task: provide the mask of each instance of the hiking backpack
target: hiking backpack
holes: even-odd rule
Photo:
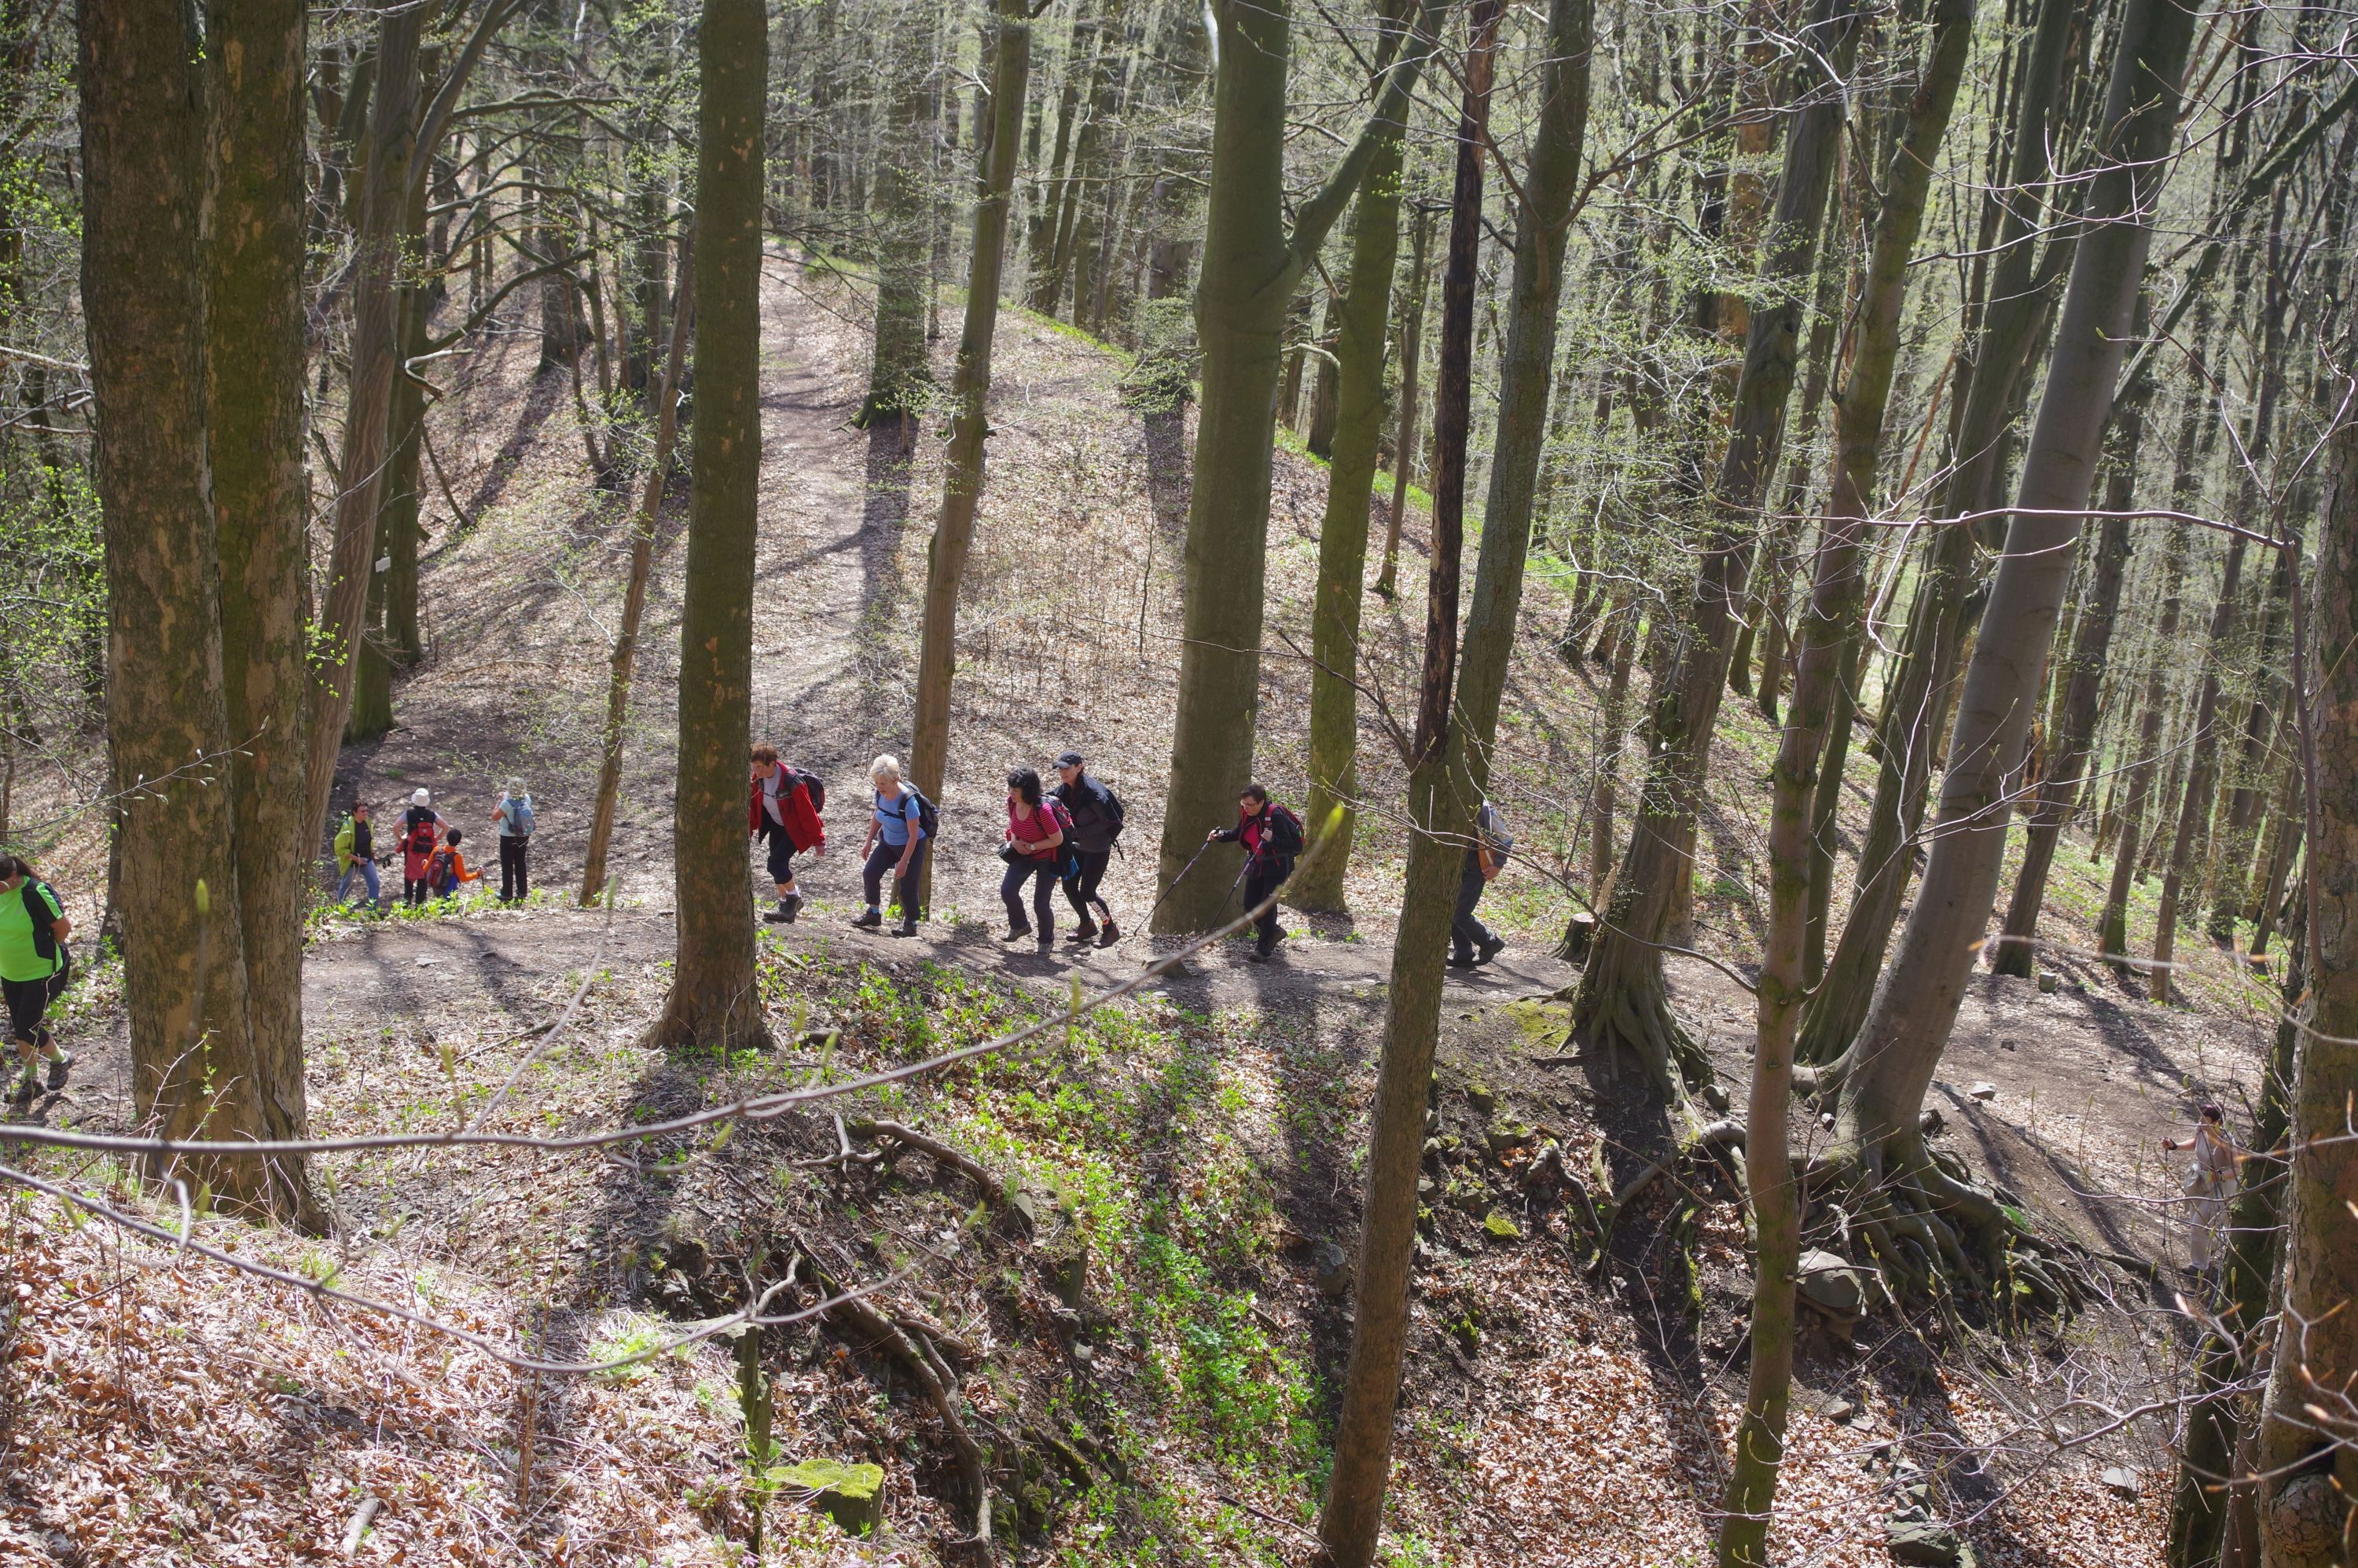
[[[59,946],[53,922],[60,916],[49,911],[62,911],[62,900],[46,884],[28,874],[21,885],[20,891],[31,927],[31,935],[36,956],[54,964],[59,957]]]
[[[1099,778],[1097,783],[1103,793],[1109,825],[1107,838],[1109,844],[1118,839],[1125,825],[1126,817],[1126,807],[1110,784]]]
[[[1304,847],[1303,830],[1300,819],[1287,808],[1271,801],[1267,808],[1269,826],[1263,843],[1271,860],[1289,861],[1298,858]]]
[[[788,766],[782,768],[787,781],[800,784],[808,793],[814,811],[823,813],[826,800],[826,784],[819,775],[803,769]]]
[[[513,837],[530,837],[535,825],[535,813],[528,798],[508,797],[506,802],[508,812],[508,826]]]

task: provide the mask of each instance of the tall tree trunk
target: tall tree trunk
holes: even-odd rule
[[[1293,877],[1288,901],[1304,910],[1340,910],[1356,820],[1357,727],[1357,667],[1370,503],[1381,436],[1387,333],[1396,259],[1407,127],[1403,122],[1390,127],[1360,182],[1352,222],[1352,260],[1340,306],[1336,308],[1334,411],[1329,441],[1331,459],[1319,544],[1319,572],[1314,610],[1310,714],[1308,816],[1331,841],[1328,850]],[[1389,5],[1379,70],[1387,64],[1412,14],[1404,5]]]
[[[1972,41],[1974,0],[1938,0],[1925,60],[1890,167],[1860,297],[1848,382],[1836,400],[1835,460],[1826,522],[1822,524],[1808,613],[1800,628],[1792,696],[1772,773],[1769,931],[1756,1000],[1756,1042],[1747,1115],[1746,1173],[1756,1238],[1747,1391],[1736,1439],[1717,1545],[1720,1568],[1762,1568],[1783,1451],[1794,1346],[1794,1276],[1800,1258],[1801,1214],[1789,1135],[1794,1045],[1805,980],[1802,970],[1812,851],[1812,802],[1838,685],[1855,643],[1864,580],[1862,544],[1867,533],[1911,258]],[[1838,772],[1823,786],[1839,789]]]
[[[2280,551],[2271,575],[2268,602],[2254,666],[2257,687],[2249,699],[2242,736],[2238,782],[2231,796],[2226,819],[2226,842],[2216,861],[2218,872],[2209,934],[2217,943],[2231,943],[2250,895],[2251,872],[2265,872],[2270,857],[2264,851],[2253,864],[2255,831],[2268,784],[2269,757],[2287,621],[2286,611],[2293,576],[2289,557]]]
[[[682,610],[675,827],[676,955],[671,993],[650,1037],[656,1045],[731,1050],[768,1040],[756,975],[752,909],[747,884],[744,818],[751,723],[752,623],[762,448],[759,388],[764,109],[767,76],[767,24],[761,0],[705,0],[698,43],[700,73],[697,203],[695,363],[690,515]]]
[[[1657,687],[1642,802],[1615,882],[1613,901],[1572,1001],[1576,1033],[1632,1050],[1663,1095],[1682,1103],[1685,1081],[1711,1069],[1670,1012],[1660,946],[1672,932],[1682,884],[1691,887],[1689,851],[1765,487],[1775,467],[1798,355],[1801,305],[1794,289],[1813,265],[1844,107],[1838,87],[1856,49],[1860,15],[1853,0],[1815,0],[1793,70],[1798,114],[1787,143],[1775,216],[1765,246],[1761,279],[1777,297],[1749,317],[1743,366],[1691,608],[1672,670]]]
[[[1373,1106],[1351,1348],[1336,1428],[1333,1465],[1318,1534],[1333,1568],[1369,1568],[1379,1541],[1405,1342],[1424,1118],[1437,1035],[1448,931],[1479,796],[1454,762],[1466,754],[1452,743],[1476,283],[1481,232],[1483,156],[1502,0],[1476,0],[1464,70],[1451,226],[1443,290],[1442,339],[1436,392],[1432,560],[1425,643],[1408,800],[1413,827],[1387,1000],[1385,1043]],[[1560,13],[1578,0],[1556,0]]]
[[[234,821],[236,920],[242,931],[259,1125],[271,1139],[302,1139],[308,1130],[300,983],[307,853],[301,771],[306,708],[306,528],[310,500],[303,470],[305,350],[303,332],[305,75],[308,11],[299,0],[212,0],[207,23],[213,222],[205,278],[206,429],[218,556],[223,702],[228,736],[237,749],[228,768]],[[267,1162],[272,1212],[307,1230],[323,1231],[327,1223],[297,1156]]]
[[[1372,116],[1322,188],[1297,207],[1290,233],[1284,217],[1284,155],[1290,16],[1283,3],[1222,8],[1206,230],[1197,295],[1202,388],[1184,563],[1184,631],[1166,812],[1160,849],[1157,931],[1200,932],[1216,925],[1231,879],[1210,856],[1203,877],[1173,886],[1201,849],[1206,828],[1232,818],[1238,792],[1249,778],[1256,734],[1277,376],[1286,313],[1299,279],[1391,125],[1400,122],[1445,0],[1424,0],[1420,25],[1400,59],[1384,74]]]
[[[2358,641],[2358,429],[2345,422],[2328,444],[2331,488],[2319,534],[2313,599],[2314,633],[2295,627],[2295,691],[2305,689],[2308,649],[2319,650],[2312,707],[2301,716],[2305,754],[2313,759],[2312,793],[2305,804],[2310,846],[2306,882],[2309,999],[2291,1118],[2291,1167],[2279,1347],[2260,1417],[2255,1465],[2265,1568],[2321,1568],[2346,1561],[2351,1497],[2358,1494],[2358,1452],[2334,1435],[2344,1429],[2341,1410],[2358,1364],[2358,1249],[2350,1245],[2349,1205],[2358,1198],[2358,1145],[2347,1138],[2351,1086],[2358,1081],[2358,730],[2347,719],[2358,708],[2358,663],[2342,654]]]
[[[1419,207],[1412,224],[1412,260],[1406,295],[1402,302],[1400,343],[1401,391],[1399,423],[1395,441],[1394,474],[1379,574],[1374,591],[1388,600],[1396,596],[1400,542],[1413,475],[1422,349],[1422,333],[1428,281],[1427,265],[1433,211]]]
[[[2240,533],[2229,538],[2222,571],[2221,589],[2210,624],[2203,676],[2188,743],[2189,769],[2158,910],[2149,985],[2151,999],[2166,1003],[2172,994],[2171,975],[2180,908],[2199,837],[2208,830],[2219,774],[2220,739],[2216,736],[2223,663],[2230,654],[2239,604],[2245,541]]]
[[[925,154],[932,139],[931,98],[926,89],[930,51],[924,35],[925,9],[910,5],[891,43],[889,67],[895,81],[887,129],[881,142],[874,182],[877,280],[873,351],[869,388],[854,424],[864,429],[887,421],[897,431],[903,454],[914,451],[917,418],[932,379],[926,344],[929,237],[926,213],[931,199],[925,176]]]
[[[660,380],[653,389],[657,421],[651,462],[633,526],[624,601],[610,661],[609,688],[600,769],[579,903],[586,908],[598,901],[607,887],[606,860],[617,812],[630,694],[662,499],[669,477],[676,433],[678,399],[693,313],[693,227],[684,233],[680,242],[679,296],[671,305],[669,346]],[[663,311],[658,302],[648,314],[659,319]]]
[[[404,175],[414,130],[421,12],[413,6],[386,11],[379,25],[367,157],[362,172],[361,216],[352,265],[354,316],[343,447],[319,635],[307,744],[304,841],[307,853],[319,852],[324,835],[338,757],[353,697],[363,617],[376,573],[379,503],[383,492],[399,322],[400,223],[407,203]]]
[[[1038,181],[1028,225],[1028,303],[1034,310],[1054,314],[1064,276],[1056,265],[1059,222],[1066,202],[1067,173],[1076,112],[1096,58],[1097,18],[1087,10],[1077,6],[1067,40],[1050,166]]]
[[[1032,37],[1028,12],[1022,0],[1000,0],[989,138],[984,149],[982,187],[976,204],[966,312],[951,391],[954,407],[951,438],[946,455],[943,501],[929,551],[911,758],[911,780],[925,797],[938,802],[946,774],[957,603],[984,481],[992,348],[1001,288],[1011,195],[1027,92]],[[929,898],[935,857],[929,852],[920,863],[920,901]]]
[[[1927,868],[1894,958],[1855,1043],[1831,1072],[1840,1081],[1833,1163],[1852,1169],[1887,1203],[1907,1201],[1884,1177],[1939,1190],[1978,1241],[1995,1247],[2003,1217],[1929,1165],[1917,1122],[1924,1094],[1947,1039],[1990,916],[2010,810],[2008,784],[2022,764],[2030,714],[2127,344],[2152,232],[2149,222],[2174,129],[2194,14],[2177,0],[2125,0],[2097,146],[2100,162],[2085,193],[2081,240],[2006,543],[1963,682]],[[1915,1273],[1895,1252],[1886,1261]]]
[[[2097,922],[2098,952],[2121,963],[2128,952],[2126,916],[2128,898],[2143,846],[2141,839],[2157,774],[2160,767],[2168,678],[2181,609],[2188,524],[2173,520],[2169,524],[2162,571],[2162,596],[2155,632],[2156,646],[2142,701],[2142,713],[2128,769],[2128,791],[2123,806],[2107,893]]]
[[[92,0],[80,8],[79,87],[84,175],[81,295],[96,413],[95,465],[103,524],[110,616],[106,731],[123,856],[120,897],[136,1119],[168,1138],[236,1141],[265,1137],[243,945],[231,734],[225,702],[218,544],[206,438],[205,310],[207,192],[203,71],[188,30],[190,14],[170,0]],[[148,1173],[209,1184],[216,1197],[266,1212],[286,1203],[261,1162],[230,1159],[168,1162]]]

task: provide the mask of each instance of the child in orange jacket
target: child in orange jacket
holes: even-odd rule
[[[469,871],[460,847],[463,838],[463,830],[454,827],[449,831],[444,844],[433,851],[428,862],[428,881],[437,896],[447,897],[455,895],[466,881],[481,880],[482,872]]]

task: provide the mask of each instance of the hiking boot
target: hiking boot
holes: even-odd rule
[[[883,924],[883,917],[880,910],[871,907],[849,923],[853,927],[864,929],[880,929]]]
[[[779,899],[775,912],[764,916],[765,922],[773,924],[792,924],[796,920],[799,911],[803,907],[805,901],[799,894],[790,894]]]
[[[1509,945],[1504,938],[1494,935],[1479,945],[1478,955],[1474,960],[1476,965],[1488,964]]]
[[[1099,929],[1096,944],[1100,947],[1109,947],[1117,944],[1120,939],[1120,932],[1114,921],[1108,917]]]
[[[67,1083],[70,1069],[75,1059],[73,1053],[60,1049],[57,1056],[49,1062],[46,1084],[47,1090],[53,1092],[61,1090]]]
[[[1457,969],[1467,969],[1476,967],[1478,961],[1473,954],[1463,952],[1453,952],[1446,961],[1447,968]]]
[[[1011,944],[1030,938],[1033,935],[1033,928],[1028,925],[1011,925],[1001,939],[1003,943]]]
[[[909,918],[897,925],[889,934],[895,937],[914,937],[917,934],[917,921]]]
[[[1080,925],[1067,934],[1066,940],[1077,943],[1087,943],[1097,939],[1100,928],[1094,923]]]

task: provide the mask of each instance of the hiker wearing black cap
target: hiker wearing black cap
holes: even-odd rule
[[[1206,841],[1239,842],[1246,848],[1247,861],[1242,879],[1244,906],[1249,910],[1268,903],[1256,920],[1255,961],[1266,961],[1287,933],[1278,925],[1273,895],[1291,875],[1304,845],[1301,822],[1290,810],[1272,802],[1265,785],[1251,782],[1239,794],[1239,821],[1234,828],[1210,830]]]
[[[1087,775],[1081,754],[1068,750],[1056,760],[1060,784],[1048,793],[1064,806],[1073,823],[1072,853],[1066,858],[1064,890],[1080,922],[1071,935],[1077,941],[1095,940],[1098,946],[1110,946],[1120,940],[1120,932],[1107,902],[1098,892],[1125,819],[1125,809],[1116,793],[1102,781]],[[1092,919],[1092,909],[1103,919]]]

